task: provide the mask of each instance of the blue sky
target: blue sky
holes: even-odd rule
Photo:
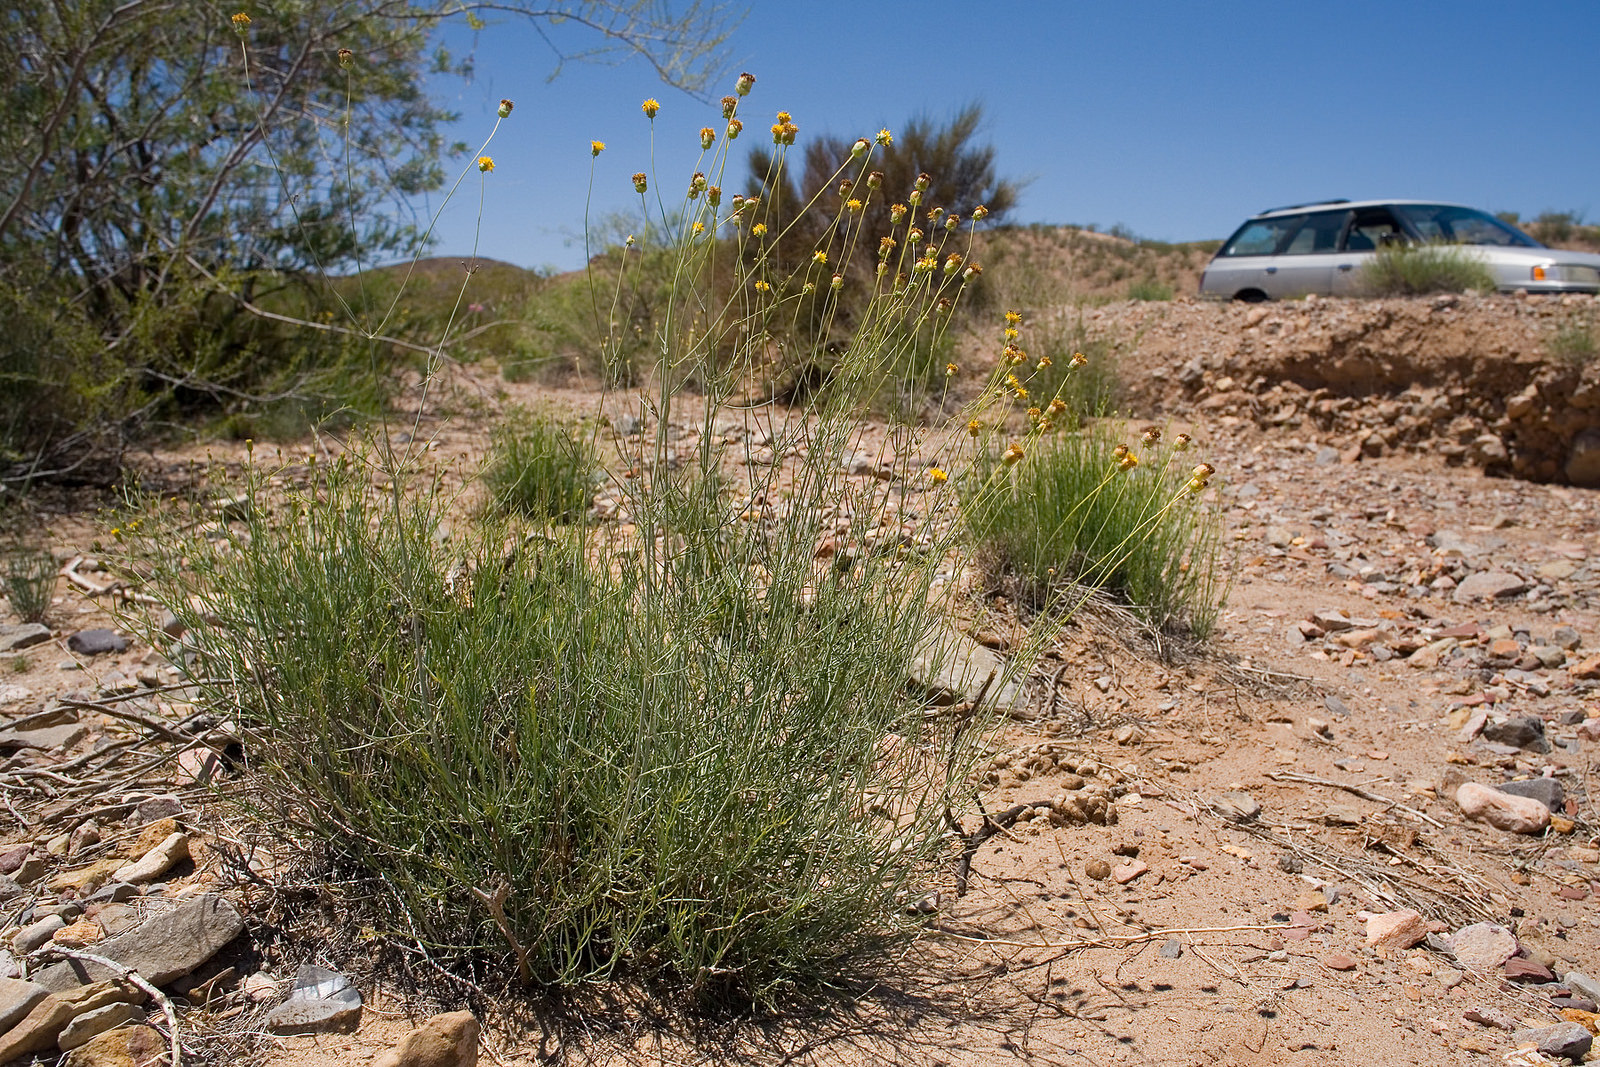
[[[730,91],[734,73],[748,69],[759,81],[740,109],[748,127],[738,146],[766,144],[774,111],[790,110],[804,140],[822,132],[854,137],[902,127],[912,115],[947,116],[969,101],[981,102],[1001,173],[1028,181],[1012,221],[1125,226],[1139,235],[1166,240],[1221,238],[1251,213],[1276,205],[1332,197],[1432,197],[1530,216],[1550,209],[1600,215],[1600,98],[1593,80],[1600,48],[1600,0],[1352,2],[1209,0],[1014,3],[757,1],[730,40],[728,74],[712,96]],[[636,205],[629,175],[650,168],[649,128],[639,102],[657,96],[655,177],[674,192],[694,170],[700,126],[717,125],[715,106],[662,85],[648,65],[636,59],[610,67],[570,64],[551,82],[554,57],[530,26],[497,16],[477,38],[475,79],[436,79],[436,96],[462,115],[451,135],[478,144],[502,95],[516,100],[516,111],[494,140],[479,254],[531,267],[580,267],[592,138],[609,146],[594,163],[593,218]],[[441,220],[439,254],[470,252],[476,209],[476,172]],[[446,44],[465,51],[474,36],[461,24],[446,30]]]

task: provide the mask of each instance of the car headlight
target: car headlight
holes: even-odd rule
[[[1536,282],[1559,282],[1594,285],[1600,283],[1600,268],[1571,264],[1535,265],[1531,271],[1532,280]]]

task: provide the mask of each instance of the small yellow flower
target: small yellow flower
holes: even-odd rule
[[[1036,369],[1043,370],[1051,366],[1053,362],[1050,357],[1047,355],[1040,357],[1036,364]]]
[[[1058,416],[1064,413],[1067,409],[1067,405],[1060,397],[1056,397],[1049,403],[1049,410],[1052,415]]]
[[[648,181],[646,173],[642,172],[637,172],[632,177],[633,184],[636,192],[643,194],[647,191],[648,185]]]
[[[940,218],[944,215],[944,208],[935,206],[927,212],[927,219],[931,222],[938,222]]]
[[[767,226],[763,223],[758,223],[753,226],[751,231],[754,236],[759,237],[764,236],[767,232]]]
[[[703,222],[699,221],[693,222],[692,230],[693,234],[697,236],[703,234],[705,230],[705,226]]]
[[[852,198],[846,202],[846,209],[852,213],[860,213],[863,209],[863,203],[860,199]]]
[[[892,237],[885,236],[881,238],[878,252],[880,259],[885,259],[891,254],[897,243]]]
[[[875,137],[875,143],[880,146],[888,146],[892,144],[893,138],[890,130],[882,127]]]
[[[714,130],[710,127],[703,127],[700,132],[701,145],[703,150],[709,150],[714,143],[716,134]]]
[[[250,18],[245,12],[240,12],[231,16],[231,22],[236,32],[242,37],[246,32],[251,22]]]
[[[478,169],[482,172],[486,173],[491,172],[495,169],[495,163],[492,158],[486,155],[478,157],[477,162]]]
[[[712,185],[707,188],[706,193],[708,202],[714,207],[719,206],[722,192],[719,186]]]
[[[974,208],[972,215],[973,221],[982,221],[988,216],[989,211],[985,206],[980,204]]]
[[[770,285],[764,280],[757,280],[754,284],[754,289],[759,292],[765,293],[770,291]]]
[[[822,250],[815,250],[813,257],[813,261],[819,265],[826,265],[828,261],[828,257],[826,251]]]
[[[1024,450],[1020,444],[1013,442],[1007,449],[1003,456],[1004,462],[1008,465],[1013,465],[1023,459],[1025,454]]]
[[[643,111],[649,119],[653,119],[658,113],[661,106],[658,100],[654,98],[646,98],[641,105]]]
[[[776,116],[776,123],[781,126],[792,121],[792,117],[790,113],[786,111],[779,111]]]
[[[1026,361],[1027,355],[1025,351],[1013,344],[1008,344],[1003,350],[1002,355],[1005,362],[1011,366],[1019,366]]]
[[[892,224],[899,224],[904,218],[908,210],[905,204],[896,203],[890,206],[890,216]]]
[[[982,265],[976,262],[970,262],[963,272],[963,279],[970,280],[981,275],[983,271]]]
[[[952,377],[959,372],[959,366],[953,362],[948,362],[945,369],[946,377]]]
[[[1027,414],[1030,420],[1036,424],[1042,420],[1043,412],[1039,407],[1033,406],[1028,409]]]
[[[955,273],[963,261],[963,257],[957,253],[952,253],[947,256],[944,266],[944,273],[948,275]]]
[[[1018,330],[1014,327],[1008,326],[1003,332],[1004,339],[1009,342],[1014,341],[1018,338],[1019,334]]]
[[[726,135],[728,140],[736,139],[742,131],[744,125],[741,120],[735,118],[730,120],[727,128]]]
[[[1022,317],[1018,311],[1012,310],[1005,311],[1004,319],[1008,325],[1013,326],[1020,324]]]
[[[941,468],[934,467],[929,469],[928,474],[931,482],[935,485],[944,484],[948,479],[948,474]]]
[[[968,422],[967,427],[970,436],[974,437],[978,436],[982,428],[981,422],[977,419],[973,419]]]
[[[1120,443],[1113,448],[1113,455],[1115,459],[1120,460],[1130,453],[1129,447],[1125,444]]]
[[[960,215],[952,213],[945,217],[944,221],[944,225],[947,231],[952,231],[956,229],[960,222]]]
[[[601,152],[605,150],[606,146],[604,142],[596,140],[591,140],[591,149],[592,157],[597,157]]]
[[[1138,466],[1140,461],[1136,454],[1129,452],[1121,458],[1119,465],[1120,469],[1125,471],[1130,470]]]
[[[1156,445],[1161,440],[1162,432],[1160,428],[1152,426],[1145,429],[1142,435],[1142,442],[1147,448]]]
[[[1087,364],[1088,360],[1086,356],[1080,352],[1074,352],[1069,362],[1071,367],[1076,368]]]

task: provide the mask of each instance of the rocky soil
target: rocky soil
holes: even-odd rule
[[[46,627],[0,615],[0,1063],[66,1055],[72,1067],[160,1062],[172,1024],[194,1054],[306,1064],[456,1065],[547,1062],[1057,1064],[1529,1064],[1592,1060],[1600,985],[1600,804],[1600,494],[1583,487],[1585,432],[1600,432],[1596,368],[1542,358],[1551,330],[1590,305],[1465,297],[1442,301],[1293,303],[1250,308],[1190,303],[1109,305],[1090,321],[1118,343],[1135,414],[1191,431],[1217,467],[1231,543],[1233,584],[1221,632],[1198,651],[1160,647],[1117,611],[1085,611],[1024,674],[1010,722],[982,769],[987,825],[968,820],[970,866],[918,902],[932,933],[847,999],[776,1021],[676,1024],[635,1003],[551,1016],[504,1010],[475,1021],[446,996],[432,1002],[377,979],[357,937],[302,903],[292,939],[272,864],[215,801],[240,757],[230,725],[183,701],[165,651],[134,639],[118,612],[140,605],[92,560],[99,524],[84,502],[36,500],[29,531],[64,563]],[[970,675],[1013,649],[1014,608],[998,597],[975,601],[959,624]],[[464,419],[438,428],[440,457],[470,462],[482,453],[488,426]],[[175,477],[190,457],[171,453],[152,462]]]

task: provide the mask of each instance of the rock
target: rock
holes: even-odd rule
[[[20,953],[30,953],[41,947],[51,940],[56,932],[64,928],[67,924],[61,916],[52,914],[43,917],[19,930],[13,940],[13,948]]]
[[[1566,651],[1573,651],[1581,647],[1582,639],[1578,631],[1570,626],[1560,626],[1553,631],[1550,639],[1551,643]]]
[[[1097,881],[1102,881],[1110,877],[1112,872],[1111,865],[1104,860],[1096,859],[1088,862],[1085,866],[1085,874],[1090,878]]]
[[[30,982],[8,978],[0,978],[0,1034],[3,1034],[28,1014],[50,992],[43,987]]]
[[[1515,575],[1500,571],[1487,571],[1473,574],[1460,582],[1453,594],[1453,600],[1460,604],[1467,604],[1479,599],[1498,599],[1512,596],[1522,592],[1527,588],[1526,583]]]
[[[49,627],[39,623],[26,623],[18,625],[0,625],[0,653],[23,650],[49,640],[52,632]]]
[[[1348,954],[1341,952],[1336,952],[1322,958],[1322,963],[1333,971],[1347,971],[1354,970],[1358,965],[1358,961]]]
[[[989,678],[993,676],[986,698],[1002,711],[1021,709],[1024,703],[1015,683],[1000,683],[1006,671],[1005,663],[991,651],[946,625],[939,624],[914,649],[909,681],[928,692],[934,700],[944,703],[957,703],[975,701]]]
[[[1510,459],[1509,451],[1504,441],[1495,434],[1484,434],[1475,438],[1469,446],[1469,456],[1476,465],[1487,468],[1496,468],[1506,465]]]
[[[169,1045],[159,1032],[149,1026],[140,1025],[123,1027],[104,1033],[69,1053],[65,1059],[63,1067],[164,1067],[169,1057]]]
[[[83,920],[64,927],[53,934],[52,940],[56,945],[66,948],[84,948],[99,941],[105,936],[99,924],[93,921]]]
[[[1149,864],[1139,860],[1135,860],[1129,863],[1121,864],[1113,868],[1112,875],[1113,880],[1122,885],[1128,884],[1150,871]]]
[[[359,992],[352,987],[348,977],[316,966],[306,965],[299,969],[289,997],[266,1017],[265,1028],[271,1032],[282,1035],[335,1032],[352,1033],[359,1025],[363,1004]]]
[[[1535,1043],[1542,1054],[1554,1058],[1577,1062],[1581,1061],[1590,1050],[1594,1037],[1587,1028],[1577,1022],[1564,1022],[1549,1026],[1516,1030],[1512,1036],[1513,1043],[1519,1045],[1531,1042]]]
[[[125,1024],[145,1021],[146,1015],[144,1008],[125,1002],[106,1005],[76,1016],[63,1030],[57,1040],[57,1047],[64,1052],[80,1047],[96,1037]]]
[[[59,751],[69,749],[83,739],[88,733],[87,727],[75,723],[36,729],[0,731],[0,751],[12,751],[29,748],[44,751]]]
[[[1577,434],[1567,455],[1564,471],[1569,482],[1574,485],[1586,488],[1600,488],[1600,429],[1589,428]]]
[[[1169,938],[1162,945],[1159,951],[1162,958],[1175,959],[1181,958],[1183,951],[1181,943],[1177,938]]]
[[[253,1002],[259,1004],[277,998],[277,984],[267,973],[257,972],[246,977],[241,987],[246,996]]]
[[[1507,794],[1539,800],[1553,813],[1562,813],[1565,809],[1565,797],[1563,788],[1560,782],[1552,778],[1541,777],[1534,779],[1501,783],[1496,788]]]
[[[406,1035],[391,1049],[378,1055],[372,1060],[371,1067],[475,1067],[477,1062],[480,1025],[470,1011],[458,1011],[434,1016]]]
[[[243,919],[233,905],[214,893],[189,899],[172,911],[156,914],[129,931],[101,942],[96,953],[132,969],[156,986],[163,986],[203,965],[244,929]],[[44,969],[35,981],[56,992],[110,976],[104,967],[71,959]]]
[[[1516,953],[1518,945],[1515,935],[1505,927],[1488,923],[1476,923],[1462,928],[1448,939],[1448,945],[1456,960],[1464,966],[1480,972],[1488,972],[1497,969]]]
[[[0,1037],[0,1064],[54,1049],[59,1035],[75,1017],[108,1004],[142,1000],[143,994],[131,987],[108,981],[82,987],[66,993],[54,993],[39,1000],[30,1012]]]
[[[1312,616],[1312,621],[1325,632],[1330,633],[1352,628],[1353,623],[1349,616],[1342,609],[1334,608],[1324,608],[1315,611]]]
[[[1540,984],[1554,982],[1555,976],[1550,967],[1536,959],[1525,957],[1511,957],[1503,966],[1503,973],[1508,980]]]
[[[81,655],[92,656],[110,653],[121,653],[128,649],[128,640],[111,629],[97,628],[77,632],[68,638],[67,645],[71,651]]]
[[[1568,671],[1571,677],[1578,680],[1593,680],[1600,679],[1600,654],[1595,654],[1586,657],[1582,660],[1568,667]]]
[[[1207,803],[1225,818],[1232,822],[1243,823],[1253,821],[1260,813],[1261,809],[1259,804],[1250,794],[1240,791],[1231,791],[1210,798]]]
[[[163,875],[179,862],[189,858],[191,838],[179,830],[169,835],[159,844],[144,854],[139,860],[121,867],[112,875],[116,881],[137,884],[147,883]]]
[[[1545,728],[1542,720],[1531,716],[1515,716],[1503,722],[1489,721],[1482,730],[1483,739],[1543,753],[1550,751],[1545,737]]]
[[[1410,908],[1398,911],[1370,916],[1366,921],[1365,943],[1369,947],[1389,952],[1399,952],[1411,947],[1424,940],[1428,933],[1427,924],[1419,913]]]
[[[1562,977],[1562,981],[1573,994],[1585,997],[1592,1000],[1600,1001],[1600,982],[1581,971],[1569,971]]]
[[[1472,821],[1484,822],[1498,829],[1519,833],[1530,834],[1542,832],[1549,823],[1552,812],[1541,802],[1533,798],[1515,796],[1478,783],[1466,782],[1457,789],[1455,800],[1464,817]]]
[[[5,904],[25,893],[25,889],[10,877],[5,875],[0,875],[0,904]]]

